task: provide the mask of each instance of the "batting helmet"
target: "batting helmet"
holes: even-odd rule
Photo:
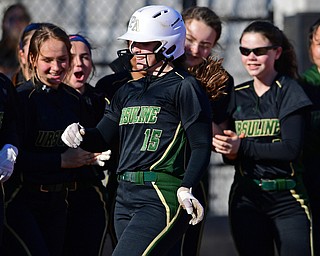
[[[151,6],[146,6],[135,11],[131,17],[129,22],[127,32],[118,38],[135,42],[151,42],[156,41],[162,44],[153,52],[162,54],[167,59],[171,61],[181,56],[184,52],[186,32],[185,26],[181,14],[171,7],[160,5],[149,5]]]

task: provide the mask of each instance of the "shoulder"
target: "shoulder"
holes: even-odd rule
[[[27,81],[21,84],[20,86],[16,88],[17,92],[21,95],[22,94],[27,94],[29,93],[35,88],[34,85],[30,79],[29,81]]]
[[[286,76],[278,76],[275,81],[275,86],[276,90],[274,92],[276,96],[276,102],[278,103],[281,110],[279,114],[280,118],[299,109],[311,106],[312,102],[304,91],[301,85],[294,79],[290,77]]]
[[[249,88],[253,86],[253,80],[249,80],[249,81],[244,82],[235,86],[234,85],[234,90],[237,91],[241,91]]]
[[[278,88],[285,93],[293,94],[302,92],[303,90],[302,86],[298,83],[298,81],[290,77],[282,75],[283,76],[278,76],[274,81]]]
[[[61,83],[58,88],[58,91],[62,91],[60,92],[65,93],[68,95],[77,99],[80,99],[81,98],[81,94],[75,89],[73,87],[66,85],[68,84],[62,83]]]

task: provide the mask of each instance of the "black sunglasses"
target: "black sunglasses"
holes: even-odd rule
[[[260,47],[252,49],[247,48],[243,47],[240,46],[239,48],[242,55],[248,56],[252,51],[256,56],[266,55],[269,50],[278,48],[278,46],[272,46]]]

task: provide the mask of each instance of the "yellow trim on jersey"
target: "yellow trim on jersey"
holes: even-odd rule
[[[280,87],[278,88],[282,88],[282,86],[280,82],[278,81],[274,82]]]
[[[181,122],[179,122],[179,123],[176,130],[175,134],[172,141],[169,145],[164,153],[161,158],[150,167],[150,170],[153,170],[154,167],[165,158],[167,154],[170,150],[173,145],[174,145],[174,141],[175,142],[180,130],[181,124]]]
[[[241,87],[235,88],[235,91],[245,89],[250,87],[250,85],[246,85]]]

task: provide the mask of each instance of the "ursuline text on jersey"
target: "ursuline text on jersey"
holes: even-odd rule
[[[236,132],[239,136],[242,133],[244,133],[246,137],[270,136],[280,135],[280,128],[279,119],[255,119],[253,120],[243,120],[235,121],[236,128]]]
[[[35,144],[35,146],[44,147],[50,147],[61,146],[65,146],[61,139],[61,136],[63,132],[63,130],[60,130],[56,131],[39,131]]]
[[[142,123],[149,124],[153,124],[157,122],[158,115],[161,109],[161,107],[155,106],[134,106],[132,107],[127,107],[122,109],[122,111],[119,125],[136,124],[144,124]]]

